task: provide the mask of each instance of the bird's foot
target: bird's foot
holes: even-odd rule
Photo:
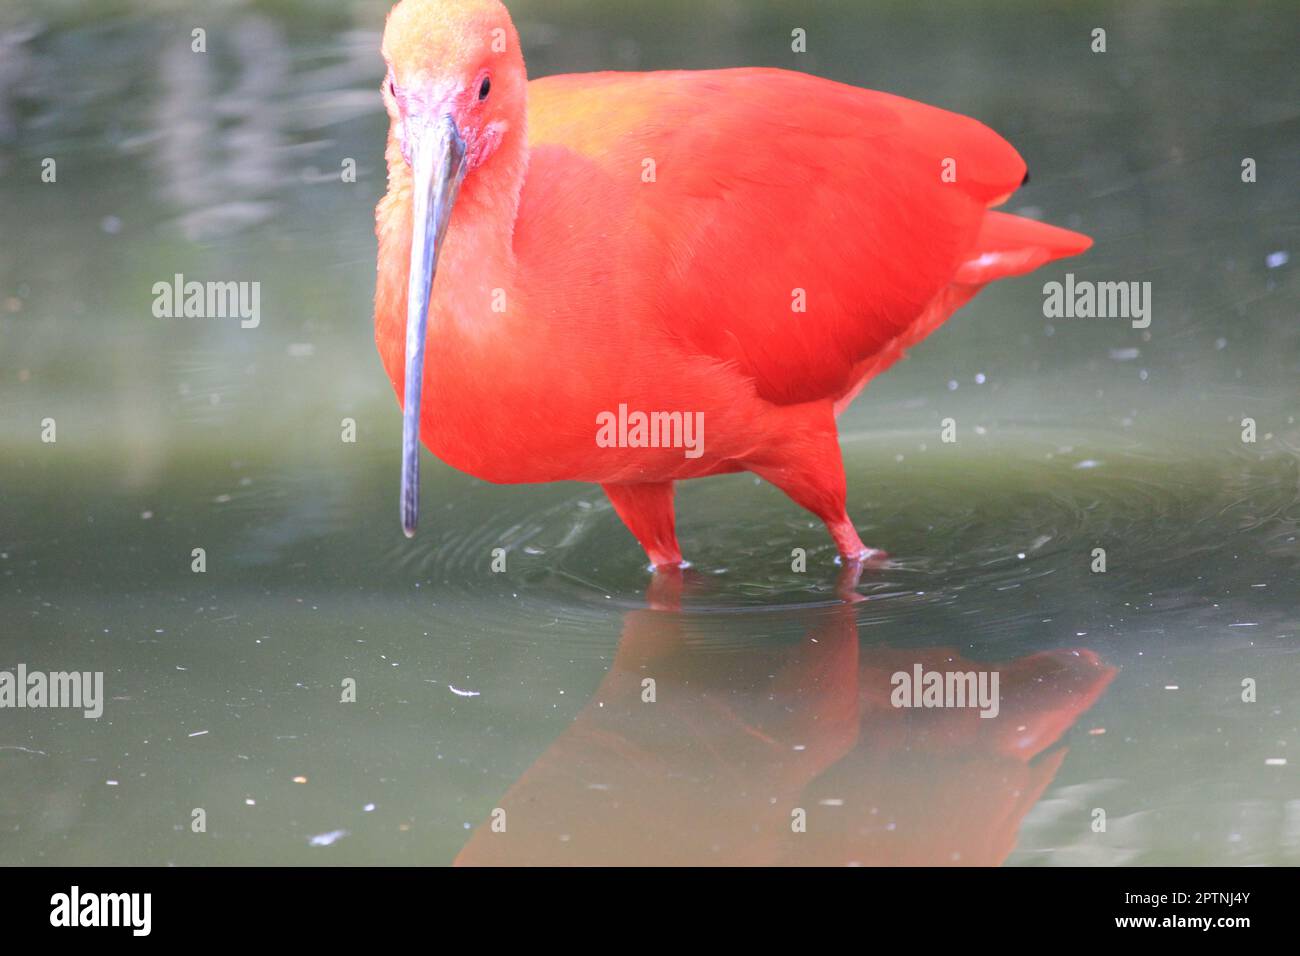
[[[848,519],[844,519],[828,523],[828,528],[839,552],[839,561],[846,565],[857,563],[872,566],[888,561],[888,554],[881,550],[868,547],[863,544],[854,526]]]
[[[858,551],[850,555],[836,555],[836,563],[848,567],[856,566],[860,568],[867,568],[876,569],[884,567],[888,563],[890,556],[884,550],[867,547],[863,547]]]
[[[707,580],[690,568],[689,562],[681,562],[675,566],[657,568],[650,579],[646,592],[646,599],[649,609],[657,611],[681,611],[684,598],[701,591],[707,587]]]
[[[646,569],[652,573],[686,569],[691,567],[691,563],[683,558],[678,554],[674,556],[668,556],[661,554],[650,554],[651,562]]]
[[[849,558],[837,555],[836,562],[842,566],[836,584],[836,594],[847,603],[858,603],[868,599],[856,591],[864,570],[880,570],[888,565],[888,554],[878,549],[864,548],[856,556]]]

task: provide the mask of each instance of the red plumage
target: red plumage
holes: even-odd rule
[[[1006,141],[975,120],[902,98],[772,69],[557,76],[526,83],[516,43],[500,53],[473,52],[421,70],[422,38],[439,33],[421,18],[459,16],[457,36],[513,28],[497,0],[464,0],[439,9],[409,0],[391,18],[384,44],[399,81],[437,89],[438,106],[454,116],[474,156],[450,221],[432,297],[420,435],[435,455],[471,474],[501,482],[576,480],[600,482],[657,567],[681,560],[673,530],[672,481],[746,469],[771,481],[826,521],[843,555],[855,559],[865,551],[844,510],[844,481],[833,417],[871,377],[885,369],[987,283],[1087,249],[1087,236],[988,210],[1022,185],[1026,164]],[[394,101],[389,195],[379,207],[380,263],[375,334],[386,369],[402,395],[411,177],[401,149],[405,117]],[[703,454],[693,459],[678,448],[599,447],[597,417],[620,407],[704,416]],[[463,95],[487,69],[501,95],[494,105]]]

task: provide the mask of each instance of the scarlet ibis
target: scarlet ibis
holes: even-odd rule
[[[992,210],[1026,180],[1026,163],[1006,140],[971,118],[888,94],[777,69],[571,74],[528,81],[517,31],[500,0],[404,0],[390,12],[385,30],[388,192],[377,207],[376,342],[403,409],[402,524],[409,537],[418,523],[419,440],[446,464],[498,484],[571,480],[599,483],[656,568],[681,564],[672,505],[676,480],[745,471],[761,476],[824,521],[845,560],[869,555],[849,517],[835,417],[858,392],[988,283],[1088,249],[1089,237]]]

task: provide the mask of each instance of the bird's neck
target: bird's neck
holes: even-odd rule
[[[474,254],[485,257],[484,265],[508,270],[511,279],[514,272],[513,238],[519,203],[528,163],[527,133],[522,115],[504,132],[496,148],[481,165],[469,172],[461,186],[449,229],[447,254],[456,254],[455,245],[461,245]],[[454,243],[455,233],[472,242]]]
[[[513,246],[514,229],[528,160],[526,131],[521,120],[518,129],[507,130],[496,150],[479,166],[468,173],[460,189],[438,262],[430,318],[431,334],[446,339],[478,338],[499,324],[515,300],[516,259]],[[396,259],[404,263],[409,253],[412,213],[410,169],[402,157],[400,147],[390,138],[387,154],[389,170],[388,217],[394,229],[388,234],[381,224],[381,245],[386,237],[400,246],[394,250]]]

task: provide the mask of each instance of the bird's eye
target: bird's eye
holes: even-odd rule
[[[491,89],[491,83],[490,76],[484,76],[479,87],[478,96],[479,101],[485,100],[489,94]]]
[[[387,88],[390,95],[395,99],[397,91],[396,92],[395,77],[390,73],[387,82]]]

